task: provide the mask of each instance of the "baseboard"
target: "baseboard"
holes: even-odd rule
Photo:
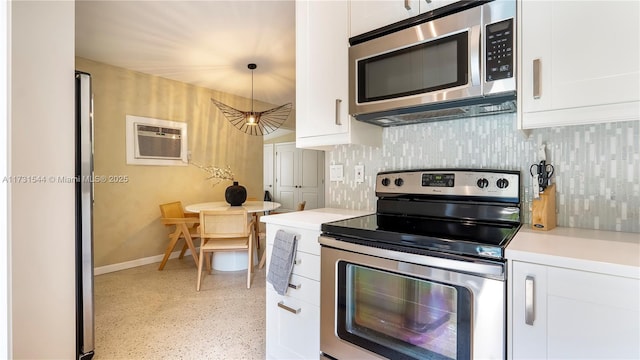
[[[127,269],[150,264],[154,263],[158,263],[162,261],[164,254],[160,255],[137,259],[125,262],[108,265],[103,266],[94,268],[94,275],[99,275],[108,273]],[[180,251],[171,252],[170,259],[179,258]],[[191,253],[188,249],[184,256],[187,257],[191,257]]]

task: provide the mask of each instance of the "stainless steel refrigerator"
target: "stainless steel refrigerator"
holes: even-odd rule
[[[76,349],[77,358],[85,360],[93,358],[94,352],[94,339],[93,266],[93,146],[93,104],[90,74],[76,71],[75,76],[76,86],[75,161],[75,169],[76,187],[75,191],[76,203],[76,229],[75,233],[76,249]]]

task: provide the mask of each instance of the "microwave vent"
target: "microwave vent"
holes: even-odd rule
[[[511,93],[506,95],[491,97],[485,97],[445,103],[440,103],[436,105],[425,105],[375,113],[361,114],[353,115],[357,120],[385,127],[406,125],[420,123],[450,120],[464,118],[516,112],[515,94]]]

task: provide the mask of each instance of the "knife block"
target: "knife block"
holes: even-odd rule
[[[532,206],[532,216],[531,221],[533,230],[538,230],[547,231],[555,228],[557,224],[556,207],[556,189],[555,184],[551,184],[541,193],[539,199],[533,199]]]

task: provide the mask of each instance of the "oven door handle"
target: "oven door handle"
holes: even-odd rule
[[[330,246],[338,249],[360,253],[398,261],[405,264],[399,264],[407,269],[413,264],[428,266],[447,270],[470,273],[476,275],[495,278],[503,281],[505,277],[503,264],[484,262],[474,259],[458,260],[432,256],[401,252],[373,247],[356,244],[338,240],[324,236],[320,236],[319,241],[321,245]]]

